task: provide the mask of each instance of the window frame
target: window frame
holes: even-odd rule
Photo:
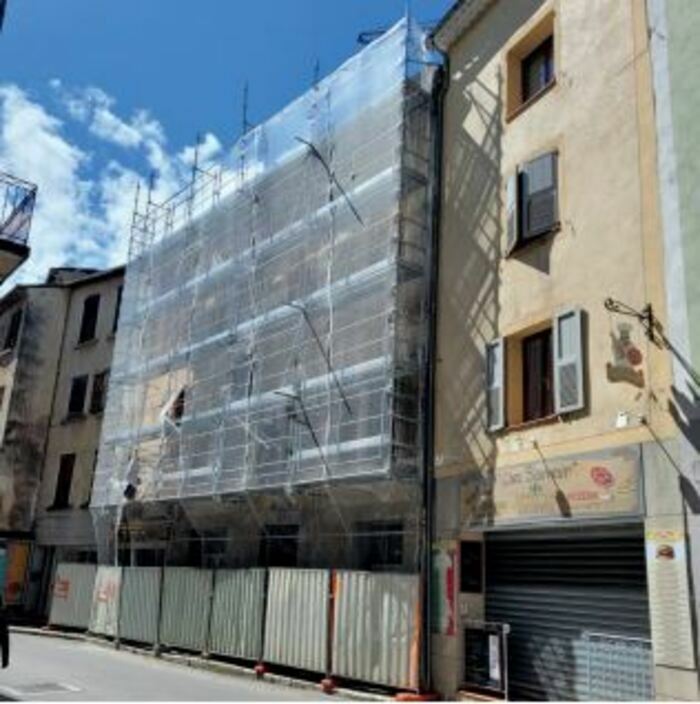
[[[67,413],[66,418],[73,418],[85,416],[85,406],[88,394],[87,394],[89,382],[89,375],[85,374],[72,377],[68,397]],[[73,403],[76,386],[79,383],[83,383],[82,399],[81,410],[73,410]]]
[[[3,351],[13,350],[17,347],[24,317],[24,308],[20,307],[13,311],[12,315],[11,315],[4,341]]]
[[[518,165],[515,170],[506,180],[505,191],[506,243],[503,254],[507,258],[516,252],[561,230],[560,203],[561,199],[560,178],[560,153],[558,149],[552,149],[534,156]],[[534,198],[551,194],[553,201],[551,223],[532,230],[529,218],[529,208]],[[545,158],[550,160],[549,169],[551,173],[551,186],[533,191],[529,189],[529,170],[534,168],[537,163]]]
[[[59,460],[59,467],[56,476],[56,482],[54,488],[54,497],[50,508],[57,510],[71,509],[71,505],[70,501],[74,478],[76,461],[77,457],[75,453],[65,453],[60,455]],[[69,458],[70,464],[64,464]],[[65,475],[68,475],[67,480]]]
[[[556,79],[554,44],[554,34],[550,33],[520,60],[520,105],[523,107],[529,105],[550,88],[554,83]],[[531,93],[527,90],[528,76],[528,68],[543,57],[542,67],[545,74],[543,82]]]
[[[97,331],[99,319],[101,296],[98,292],[87,296],[83,301],[83,306],[77,344],[82,345],[93,341],[97,339]],[[88,306],[94,302],[94,313],[90,314]]]
[[[493,434],[519,429],[555,420],[560,417],[583,411],[588,407],[589,390],[587,384],[588,372],[586,312],[579,307],[568,307],[537,323],[486,343],[487,366],[484,375],[484,390],[487,413],[487,431]],[[526,411],[527,383],[525,379],[526,358],[523,349],[526,340],[542,335],[543,331],[550,331],[550,353],[548,365],[551,412],[529,418]],[[493,397],[495,393],[502,412],[493,422],[492,413]],[[488,365],[497,363],[497,369],[490,369]],[[492,384],[495,373],[498,383]]]
[[[107,369],[93,375],[91,392],[90,394],[89,413],[94,415],[103,413],[106,405],[106,400],[109,382],[110,369]],[[95,394],[101,384],[101,394],[98,396]],[[99,407],[96,403],[96,398],[99,400]]]
[[[523,424],[532,423],[554,415],[555,402],[554,385],[554,332],[553,327],[547,327],[523,337],[520,341],[522,370],[522,412]],[[538,378],[535,382],[531,378],[530,354],[540,354],[541,351],[535,352],[535,344],[544,340],[549,349],[549,354],[543,353],[539,360]],[[529,412],[534,404],[530,394],[535,383],[540,387],[539,392],[541,396],[539,407],[532,416]],[[543,388],[548,385],[549,389]]]

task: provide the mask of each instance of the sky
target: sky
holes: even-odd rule
[[[421,23],[435,23],[451,5],[451,0],[210,0],[10,0],[0,41],[0,170],[38,184],[39,193],[30,240],[33,255],[14,277],[14,282],[41,282],[49,268],[56,266],[107,267],[125,262],[136,183],[155,173],[155,198],[164,199],[189,178],[197,134],[201,136],[200,158],[206,165],[224,157],[242,131],[244,85],[248,83],[248,122],[263,122],[312,85],[317,65],[322,77],[360,49],[358,33],[389,27],[409,10]]]

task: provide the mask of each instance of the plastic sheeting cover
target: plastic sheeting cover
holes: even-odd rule
[[[271,119],[242,136],[221,172],[201,174],[193,186],[161,207],[150,204],[135,220],[93,496],[93,508],[122,505],[127,483],[137,487],[137,501],[180,499],[355,478],[418,477],[421,469],[420,402],[426,327],[425,308],[430,237],[431,111],[423,35],[407,21],[401,22]],[[182,416],[173,421],[172,406],[182,393]]]

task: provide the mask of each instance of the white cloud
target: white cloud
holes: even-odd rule
[[[164,201],[190,179],[194,147],[188,146],[175,153],[168,152],[165,132],[161,124],[145,110],[136,110],[129,119],[122,118],[115,110],[115,99],[95,86],[79,89],[69,89],[56,77],[50,82],[69,118],[83,125],[93,136],[110,145],[110,156],[106,162],[99,164],[97,155],[67,137],[64,122],[16,85],[8,84],[0,85],[0,163],[3,169],[17,176],[37,183],[39,190],[30,241],[33,254],[14,279],[24,281],[41,281],[50,267],[66,265],[96,267],[118,265],[126,260],[136,184],[143,176],[119,162],[120,152],[133,163],[135,157],[143,163],[144,171],[151,170],[155,176],[152,198],[157,201]],[[223,148],[214,134],[206,133],[199,146],[199,162],[202,167],[210,167]]]

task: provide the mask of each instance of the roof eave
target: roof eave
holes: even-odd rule
[[[431,35],[431,43],[439,50],[445,52],[469,29],[470,29],[483,13],[495,0],[458,0],[441,20]]]

